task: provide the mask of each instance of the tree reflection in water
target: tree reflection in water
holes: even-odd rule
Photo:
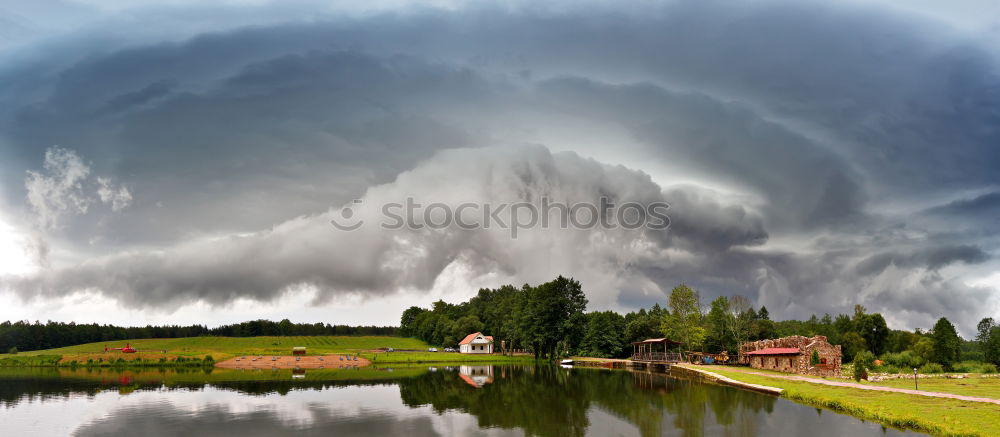
[[[404,404],[415,407],[429,404],[438,414],[453,409],[475,415],[481,427],[521,428],[529,435],[548,436],[584,436],[590,425],[588,413],[592,407],[597,407],[635,425],[643,436],[662,436],[666,428],[682,430],[685,436],[704,436],[707,411],[711,411],[718,424],[728,428],[736,428],[738,435],[754,435],[760,412],[770,413],[774,408],[775,397],[651,373],[581,369],[568,370],[553,366],[506,366],[495,371],[493,382],[478,389],[462,383],[452,372],[438,372],[400,381],[400,391]]]
[[[4,409],[18,409],[21,403],[85,403],[108,392],[131,399],[128,409],[112,405],[101,420],[82,424],[81,430],[97,435],[112,433],[122,417],[131,425],[162,431],[147,436],[183,434],[211,429],[227,432],[237,428],[255,436],[266,430],[277,432],[289,426],[282,417],[301,409],[310,420],[294,429],[301,435],[321,435],[379,429],[392,435],[405,428],[408,437],[454,433],[470,434],[553,436],[614,435],[671,436],[731,435],[736,436],[805,435],[821,437],[848,435],[906,435],[839,414],[819,414],[812,408],[768,395],[654,373],[596,369],[567,369],[548,365],[439,367],[433,369],[413,367],[389,369],[370,368],[354,371],[309,370],[293,379],[291,371],[217,370],[213,372],[139,371],[40,369],[0,370],[0,403]],[[262,410],[244,411],[241,407],[249,395]],[[203,405],[210,398],[211,408],[184,409],[185,404]],[[460,422],[471,428],[446,429]]]

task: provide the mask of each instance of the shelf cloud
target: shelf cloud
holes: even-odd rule
[[[601,2],[542,7],[518,3],[473,6],[383,5],[310,14],[282,3],[206,7],[150,3],[131,16],[74,4],[80,24],[62,31],[58,2],[47,15],[28,13],[0,50],[0,200],[11,218],[57,256],[33,274],[3,277],[0,286],[24,299],[52,299],[81,290],[95,291],[133,309],[176,308],[197,301],[220,307],[242,298],[268,302],[296,287],[316,288],[318,302],[346,294],[374,297],[426,293],[451,265],[472,276],[497,273],[518,283],[541,281],[561,273],[582,280],[593,309],[631,309],[661,301],[677,282],[692,284],[707,297],[743,293],[779,318],[848,311],[857,303],[884,314],[893,326],[928,328],[938,316],[972,321],[1000,311],[1000,291],[980,280],[997,268],[997,187],[1000,183],[1000,70],[983,28],[929,19],[890,4],[791,2],[648,2],[626,11]],[[496,229],[384,230],[369,226],[340,233],[328,223],[357,198],[364,206],[357,217],[375,220],[377,206],[411,197],[447,204],[519,202],[542,196],[569,202],[596,202],[600,198],[669,204],[670,230],[530,229],[516,241]]]

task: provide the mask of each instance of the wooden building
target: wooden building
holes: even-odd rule
[[[636,342],[632,342],[633,352],[631,359],[632,361],[649,362],[679,362],[683,360],[683,356],[677,347],[683,344],[683,343],[664,338],[655,338]]]

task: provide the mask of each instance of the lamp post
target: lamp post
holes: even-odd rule
[[[917,368],[913,368],[915,390],[918,390],[918,387]]]

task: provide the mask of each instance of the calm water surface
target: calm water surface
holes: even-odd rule
[[[657,374],[591,369],[568,369],[552,366],[458,366],[454,367],[288,371],[215,370],[186,372],[46,369],[0,369],[0,421],[5,435],[160,436],[238,435],[245,436],[317,435],[380,436],[614,436],[893,436],[918,434],[890,429],[831,412],[797,404],[776,397]]]

